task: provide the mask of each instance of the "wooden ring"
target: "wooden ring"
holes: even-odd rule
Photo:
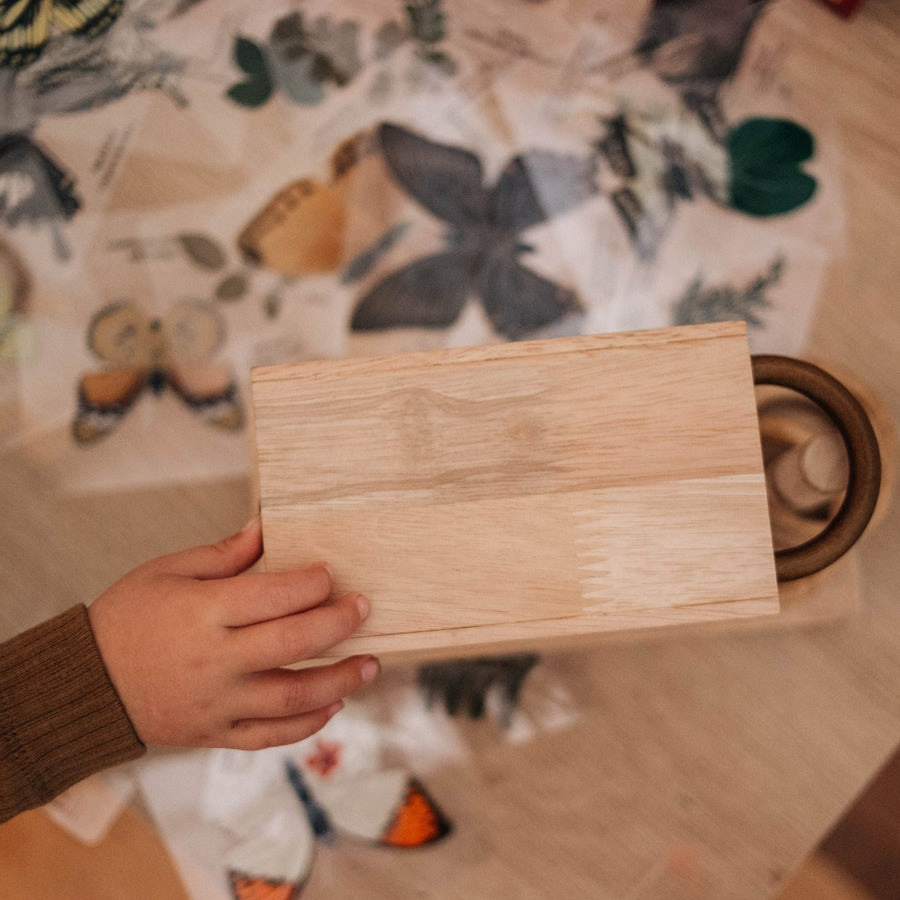
[[[881,484],[881,460],[877,438],[868,416],[860,403],[842,383],[820,368],[808,362],[782,356],[756,355],[751,358],[754,384],[780,386],[800,393],[814,403],[828,416],[840,433],[846,448],[849,466],[848,482],[844,499],[835,516],[819,534],[802,544],[775,552],[777,581],[795,580],[815,573],[832,564],[851,548],[863,533],[875,510]]]

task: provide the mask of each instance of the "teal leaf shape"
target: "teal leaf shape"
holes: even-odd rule
[[[804,127],[790,120],[765,118],[750,118],[729,131],[726,142],[731,164],[730,206],[753,216],[762,217],[784,214],[800,207],[812,198],[817,188],[817,180],[800,167],[814,155],[814,140],[812,134]]]
[[[243,81],[231,86],[227,92],[227,96],[240,105],[253,108],[263,106],[272,95],[274,88],[273,79],[263,51],[254,41],[238,35],[234,41],[233,57],[236,64],[248,77]]]

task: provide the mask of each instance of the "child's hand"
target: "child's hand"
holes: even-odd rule
[[[298,741],[319,730],[342,705],[342,698],[373,679],[380,668],[374,656],[352,657],[332,665],[296,671],[280,668],[316,656],[350,635],[368,615],[368,600],[356,593],[327,602],[332,576],[323,563],[301,570],[274,574],[244,573],[262,553],[261,527],[257,517],[237,534],[218,543],[162,557],[139,566],[100,596],[88,609],[99,650],[137,733],[144,743],[181,746],[219,746],[251,750]]]

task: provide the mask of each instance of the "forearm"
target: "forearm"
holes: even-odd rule
[[[25,810],[46,803],[69,786],[95,772],[140,756],[145,750],[134,729],[107,672],[94,638],[85,607],[80,605],[0,645],[0,822]]]

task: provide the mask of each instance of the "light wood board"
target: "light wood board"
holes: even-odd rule
[[[540,640],[606,631],[771,614],[779,610],[754,393],[744,324],[723,324],[272,367],[253,370],[253,388],[260,495],[267,567],[273,572],[323,559],[335,570],[337,592],[361,590],[373,599],[373,613],[359,632],[330,653],[392,652]]]

